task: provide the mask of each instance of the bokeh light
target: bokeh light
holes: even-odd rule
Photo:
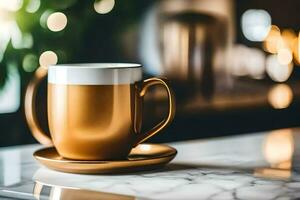
[[[33,72],[38,66],[38,59],[36,55],[32,54],[28,54],[24,57],[23,61],[22,66],[24,70],[24,71],[29,72]]]
[[[257,48],[250,48],[244,45],[235,45],[232,50],[232,55],[234,59],[231,60],[231,65],[230,69],[232,74],[236,76],[249,76],[252,78],[257,79],[261,79],[264,77],[265,73],[265,62],[266,58],[265,53],[261,50]]]
[[[272,80],[276,82],[283,82],[287,80],[290,76],[293,70],[293,63],[291,63],[287,65],[280,64],[278,60],[276,55],[269,55],[266,60],[266,69],[267,73]]]
[[[46,51],[44,52],[40,55],[39,61],[40,65],[40,66],[47,67],[50,65],[53,65],[57,63],[58,62],[58,58],[55,52],[51,51]]]
[[[34,42],[33,37],[31,33],[23,33],[22,40],[23,45],[22,43],[23,48],[32,48]]]
[[[286,48],[281,48],[283,49],[279,49],[278,52],[277,56],[278,62],[282,65],[288,65],[292,62],[293,58],[293,56],[291,50]]]
[[[97,13],[101,14],[105,14],[110,12],[113,8],[115,4],[115,1],[113,0],[96,0],[94,3],[94,8]]]
[[[50,30],[55,32],[63,30],[66,27],[67,23],[67,18],[65,14],[61,12],[57,12],[50,14],[47,20],[47,26]]]
[[[281,33],[279,28],[277,26],[273,25],[272,25],[270,30],[265,40],[264,39],[263,47],[265,51],[273,54],[277,54],[277,58],[279,63],[282,65],[287,65],[291,64],[291,66],[294,59],[295,63],[300,63],[298,57],[299,59],[298,52],[299,49],[298,44],[299,42],[296,33],[291,29],[284,29]]]
[[[5,10],[16,12],[17,11],[21,8],[23,4],[23,0],[0,0],[0,8],[1,8]]]
[[[294,150],[294,141],[292,133],[293,132],[289,129],[284,129],[282,130],[273,131],[269,134],[268,134],[265,140],[264,147],[264,156],[267,162],[271,164],[271,166],[275,167],[281,163],[284,162],[291,161]]]
[[[290,49],[294,48],[293,47],[294,42],[297,37],[295,32],[291,29],[284,29],[282,32],[282,37],[286,46]]]
[[[273,25],[272,25],[270,30],[265,40],[264,41],[263,46],[264,50],[270,53],[274,53],[273,54],[277,53],[277,44],[281,37],[280,29],[277,26]]]
[[[293,53],[295,61],[299,66],[300,64],[300,31],[297,38],[295,38],[293,46]]]
[[[263,41],[266,37],[268,34],[271,27],[271,17],[267,11],[263,10],[253,9],[249,9],[243,13],[241,21],[242,25],[242,31],[244,35],[248,40],[253,41]]]
[[[41,2],[39,1],[41,0],[30,0],[30,2],[28,3],[26,7],[26,11],[29,13],[33,13],[37,12],[40,7]]]
[[[290,178],[292,174],[291,170],[290,170],[292,163],[291,165],[291,161],[286,161],[288,162],[281,163],[273,167],[267,168],[255,168],[254,171],[254,176],[266,179],[284,179],[286,180]]]
[[[0,8],[0,63],[2,60],[8,45],[11,43],[12,47],[16,49],[29,48],[32,46],[33,42],[31,35],[27,33],[22,33],[22,32],[16,20],[15,19],[13,13],[12,15],[10,11],[1,10]]]
[[[297,59],[299,62],[300,64],[300,32],[299,32],[297,41],[298,45],[298,49],[297,47],[298,50]]]
[[[47,23],[48,17],[54,12],[51,10],[47,10],[43,12],[40,18],[40,24],[43,28],[47,28]]]
[[[245,62],[248,74],[249,74],[249,76],[255,79],[261,79],[264,77],[265,69],[265,55],[263,51],[259,49],[255,48],[250,48],[248,49],[247,58],[245,58]]]
[[[290,87],[286,84],[278,84],[274,86],[273,86],[268,93],[268,101],[271,106],[276,109],[283,109],[288,107],[291,103],[293,99],[293,93]]]
[[[13,30],[12,28],[13,32],[11,34],[11,39],[13,48],[17,49],[21,49],[28,48],[26,49],[32,48],[34,42],[33,40],[33,36],[29,33],[22,33],[20,29],[17,25],[16,22],[13,27],[12,25]]]
[[[249,48],[247,46],[239,44],[240,45],[235,45],[232,50],[232,55],[233,59],[231,59],[231,63],[232,62],[230,66],[231,73],[236,76],[244,76],[248,75],[248,71],[246,62],[249,50],[248,50]]]

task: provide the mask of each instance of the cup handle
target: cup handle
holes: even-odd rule
[[[173,119],[175,115],[175,111],[176,109],[174,92],[172,90],[169,86],[166,79],[154,78],[150,78],[143,81],[141,90],[139,94],[140,97],[144,97],[149,87],[156,85],[163,85],[165,88],[167,92],[169,105],[168,106],[168,113],[167,117],[158,124],[155,126],[150,130],[145,133],[141,134],[138,134],[136,141],[133,146],[136,146],[141,143],[153,136],[167,126]]]
[[[25,109],[25,114],[26,120],[33,135],[36,140],[42,144],[49,146],[52,145],[52,141],[50,137],[43,131],[38,122],[36,114],[36,107],[35,105],[38,86],[43,79],[47,76],[48,70],[46,67],[39,67],[35,72],[33,77],[29,83],[26,90],[25,95],[25,103],[24,101]]]

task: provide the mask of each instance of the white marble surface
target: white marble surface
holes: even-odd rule
[[[42,198],[48,199],[49,195],[54,200],[54,188],[76,188],[92,190],[108,193],[123,195],[133,199],[291,199],[300,198],[300,177],[297,172],[300,136],[300,130],[294,129],[282,130],[215,139],[188,141],[168,144],[178,149],[178,156],[168,165],[162,169],[153,171],[119,175],[83,175],[62,173],[50,170],[38,164],[32,156],[33,151],[42,146],[34,145],[4,148],[0,149],[0,196],[17,198],[34,199],[33,188],[36,182],[48,185],[48,192],[44,191]]]

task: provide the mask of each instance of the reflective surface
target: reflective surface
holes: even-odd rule
[[[7,197],[33,199],[37,199],[37,194],[42,194],[42,199],[54,199],[52,195],[56,195],[56,199],[60,199],[74,189],[83,196],[91,190],[100,192],[100,194],[91,192],[90,197],[95,194],[99,196],[104,195],[120,195],[117,199],[125,198],[146,199],[202,199],[207,198],[216,199],[292,199],[300,197],[299,191],[300,187],[299,163],[300,143],[300,129],[286,129],[232,137],[203,140],[196,140],[169,144],[178,150],[178,155],[170,164],[163,168],[155,171],[109,175],[86,175],[70,174],[53,171],[40,166],[32,157],[31,153],[42,146],[24,146],[9,148],[1,148],[0,153],[0,197]]]
[[[49,147],[43,148],[37,151],[33,154],[36,159],[42,164],[46,167],[55,170],[63,172],[71,173],[86,174],[107,174],[126,173],[151,170],[161,168],[173,159],[176,155],[176,150],[171,147],[166,145],[152,144],[141,144],[136,147],[132,149],[127,158],[128,159],[114,160],[90,161],[86,161],[74,160],[66,159],[60,156],[54,147]]]
[[[135,199],[134,197],[126,195],[122,195],[107,193],[88,190],[86,190],[75,188],[57,186],[53,185],[49,185],[38,182],[35,182],[34,189],[33,187],[33,192],[34,198],[38,199],[42,199],[59,200],[57,199],[64,200],[71,200],[69,199],[76,200],[91,199],[98,200],[102,200],[106,199],[111,200],[131,200]]]

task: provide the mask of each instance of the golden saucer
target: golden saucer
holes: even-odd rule
[[[107,174],[118,173],[133,172],[156,169],[161,167],[165,165],[169,162],[177,155],[177,150],[167,145],[157,144],[141,144],[134,148],[133,148],[129,155],[127,159],[122,160],[104,161],[91,161],[71,160],[63,158],[59,155],[54,147],[47,147],[36,151],[33,155],[40,163],[49,168],[55,170],[69,173],[92,174]]]

